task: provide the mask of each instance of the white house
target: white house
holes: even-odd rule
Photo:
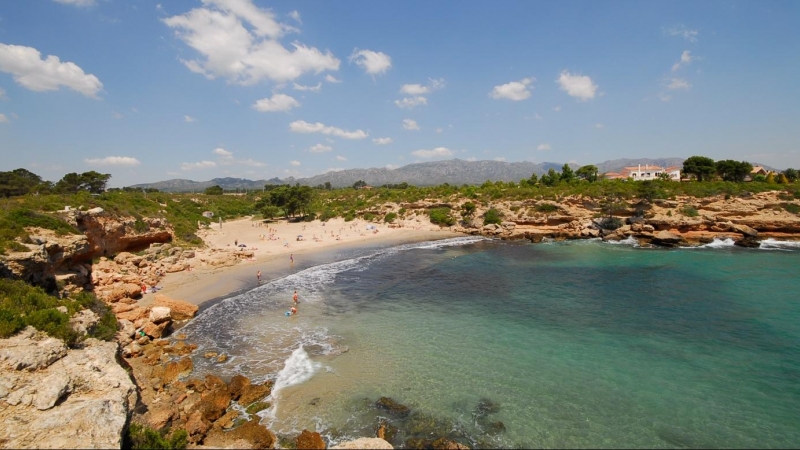
[[[605,173],[604,175],[606,179],[631,179],[635,181],[655,180],[660,178],[663,174],[667,174],[672,181],[680,181],[680,167],[674,166],[668,167],[666,168],[658,166],[645,164],[644,168],[641,164],[637,166],[625,167],[618,173],[610,172]]]

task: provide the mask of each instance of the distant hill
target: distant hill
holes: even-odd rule
[[[428,186],[446,183],[454,185],[478,185],[488,180],[495,181],[518,181],[524,178],[528,178],[534,173],[541,176],[552,168],[560,173],[563,163],[546,162],[540,163],[524,162],[480,161],[468,161],[457,159],[440,161],[410,164],[396,169],[381,168],[353,169],[329,172],[306,178],[274,178],[267,180],[251,180],[239,178],[218,178],[200,182],[183,179],[176,179],[130,186],[136,188],[153,188],[166,192],[201,192],[211,186],[218,185],[227,190],[243,189],[248,190],[260,190],[267,184],[298,184],[312,186],[324,185],[328,181],[334,188],[351,186],[360,179],[373,186],[406,183],[417,186]],[[650,158],[610,160],[597,164],[599,173],[616,172],[627,166],[645,165],[672,166],[682,166],[684,158]],[[569,164],[574,169],[578,169],[579,165]],[[769,170],[776,170],[767,166],[763,166]]]

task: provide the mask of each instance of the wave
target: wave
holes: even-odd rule
[[[777,249],[784,250],[800,250],[800,241],[784,241],[772,239],[765,239],[760,242],[760,249],[769,249],[773,250]]]
[[[708,248],[713,249],[728,248],[732,248],[735,246],[735,242],[732,238],[720,239],[715,238],[712,242],[696,247],[699,248]]]
[[[625,245],[635,247],[639,247],[640,245],[637,239],[636,239],[632,236],[630,236],[625,239],[617,241],[603,241],[604,243],[614,245]]]

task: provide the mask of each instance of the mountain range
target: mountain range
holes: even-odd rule
[[[454,185],[478,185],[488,180],[495,181],[518,181],[524,178],[528,178],[534,173],[541,175],[553,169],[560,173],[563,163],[550,162],[534,163],[525,161],[519,162],[508,162],[488,160],[478,161],[467,161],[458,159],[411,164],[394,169],[384,168],[352,169],[331,172],[304,178],[274,178],[267,180],[251,180],[239,178],[217,178],[207,181],[194,181],[186,179],[174,179],[151,183],[138,184],[129,187],[142,189],[153,188],[166,192],[201,192],[211,186],[218,185],[226,190],[259,190],[268,184],[279,185],[283,184],[316,186],[328,183],[335,188],[351,186],[357,181],[362,180],[372,186],[406,183],[417,186],[428,186],[446,183]],[[659,158],[653,159],[643,158],[641,159],[618,159],[596,164],[599,173],[620,171],[623,167],[649,164],[666,167],[671,166],[682,166],[684,158]],[[577,169],[578,165],[570,164],[570,168]]]

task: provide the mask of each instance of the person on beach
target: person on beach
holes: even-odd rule
[[[257,272],[257,280],[260,285],[261,277],[261,272],[259,269]]]
[[[296,290],[295,289],[293,296],[293,301],[295,305],[298,303],[298,294]]]
[[[293,259],[293,254],[290,254],[290,264],[293,264],[294,260]]]
[[[292,306],[290,310],[291,314],[293,315],[297,314],[297,308],[294,306]]]

